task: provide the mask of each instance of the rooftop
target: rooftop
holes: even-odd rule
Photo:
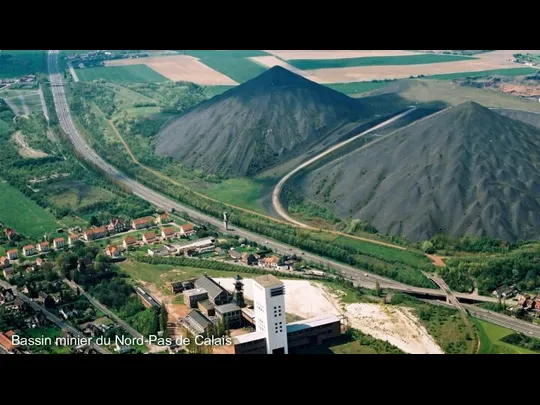
[[[341,322],[339,318],[335,315],[327,315],[300,321],[290,323],[286,325],[287,333],[298,331],[305,329],[329,324],[337,322]]]
[[[200,300],[198,304],[202,306],[204,308],[208,310],[214,308],[214,304],[210,301],[207,299],[202,301],[201,302]]]
[[[264,275],[256,278],[253,280],[262,286],[266,288],[276,287],[280,287],[284,284],[276,277],[272,275]]]
[[[202,288],[208,292],[209,297],[213,300],[220,295],[224,291],[228,293],[224,288],[211,278],[205,275],[201,275],[195,282],[195,286],[198,288]]]
[[[245,334],[233,337],[232,339],[234,344],[236,345],[250,342],[258,340],[265,339],[265,334],[259,331],[255,331],[255,332]]]
[[[179,249],[198,248],[196,247],[208,246],[214,243],[214,239],[212,238],[208,238],[204,239],[201,239],[189,244],[183,245],[178,246]]]
[[[216,311],[220,313],[227,313],[236,311],[240,311],[240,307],[233,303],[227,303],[229,304],[220,305],[215,307]]]
[[[192,310],[187,316],[187,320],[194,323],[198,325],[203,329],[204,329],[212,324],[212,322],[204,315],[203,314],[196,310]]]
[[[207,291],[201,288],[197,288],[193,289],[184,291],[184,295],[185,293],[188,297],[205,293],[207,293]]]

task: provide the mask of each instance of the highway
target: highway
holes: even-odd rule
[[[536,338],[540,338],[540,326],[512,317],[495,312],[476,307],[476,306],[468,304],[462,304],[467,311],[473,316],[479,319],[487,321],[498,325]]]
[[[64,89],[64,83],[58,67],[58,50],[50,50],[48,57],[48,67],[52,93],[60,125],[62,129],[80,155],[107,174],[130,189],[133,194],[149,202],[159,208],[169,211],[173,208],[177,211],[183,211],[196,221],[205,222],[221,228],[223,224],[220,220],[200,212],[188,206],[179,203],[147,187],[125,175],[105,161],[92,150],[76,128],[72,119]],[[410,293],[419,293],[438,297],[445,294],[439,290],[409,286],[387,278],[373,274],[345,264],[301,250],[297,248],[248,231],[238,227],[228,229],[228,233],[242,237],[272,249],[276,252],[282,254],[295,254],[307,260],[333,269],[352,281],[358,286],[373,289],[377,280],[381,288],[390,289]],[[476,297],[480,300],[491,299],[491,297]]]
[[[12,286],[8,283],[0,280],[0,286],[12,289],[20,299],[31,307],[34,311],[43,313],[47,319],[56,325],[63,330],[70,333],[74,336],[79,338],[83,338],[87,339],[88,337],[84,335],[81,331],[74,327],[68,324],[58,317],[23,294],[14,286]],[[92,342],[91,345],[95,350],[102,354],[111,354],[108,350],[97,345]]]

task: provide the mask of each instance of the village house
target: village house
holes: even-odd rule
[[[15,298],[15,294],[14,296],[12,289],[4,289],[0,286],[0,305],[5,304],[9,304],[13,302]]]
[[[14,271],[13,267],[9,267],[4,269],[3,270],[3,274],[6,280],[8,280],[8,281],[13,277]]]
[[[43,291],[40,291],[38,294],[39,299],[43,302],[43,305],[47,308],[49,308],[53,306],[55,302],[54,298],[50,295]]]
[[[268,269],[276,269],[278,266],[279,258],[276,256],[272,256],[259,260],[258,265],[263,268]]]
[[[147,228],[153,226],[154,221],[154,217],[146,217],[142,218],[136,219],[132,221],[132,227],[137,230]]]
[[[103,227],[99,227],[85,230],[84,233],[84,237],[86,241],[94,240],[107,236],[108,232],[106,227],[102,226]]]
[[[75,234],[70,234],[68,237],[68,241],[69,245],[73,245],[74,242],[78,240],[79,240],[79,235]]]
[[[165,227],[167,228],[162,228],[161,233],[162,238],[165,239],[170,239],[174,237],[175,232],[174,228],[170,227]]]
[[[26,245],[28,246],[24,246],[22,250],[24,256],[31,256],[36,254],[36,251],[35,246],[31,245]]]
[[[40,257],[39,256],[36,260],[36,266],[41,267],[42,263],[43,265],[44,260]]]
[[[105,253],[105,255],[110,257],[115,258],[120,256],[120,253],[116,245],[110,245],[106,248]]]
[[[108,225],[107,228],[109,232],[118,233],[122,232],[127,230],[127,228],[124,221],[118,218],[113,218]]]
[[[63,237],[60,237],[53,240],[53,244],[55,249],[60,249],[64,247],[65,245],[65,241]]]
[[[229,256],[236,261],[238,261],[242,258],[242,254],[235,250],[236,249],[232,249],[230,250],[229,251]]]
[[[124,248],[128,249],[129,247],[133,247],[137,245],[137,240],[136,238],[131,236],[128,236],[123,239],[123,244]]]
[[[258,263],[258,259],[252,254],[245,252],[242,255],[241,259],[242,263],[249,265],[257,265]]]
[[[6,256],[2,256],[1,258],[0,256],[0,267],[3,268],[9,266],[10,262],[8,258]]]
[[[47,252],[50,250],[50,246],[49,242],[45,241],[38,243],[37,247],[39,252]]]
[[[18,297],[16,297],[13,302],[13,306],[17,309],[21,311],[24,311],[26,307],[26,305],[24,301],[22,301],[22,299]]]
[[[168,213],[164,213],[157,216],[156,223],[160,225],[162,225],[171,222],[171,219],[169,214]]]
[[[6,334],[0,332],[0,346],[1,346],[7,351],[11,353],[12,352],[18,347],[12,343],[12,336],[16,333],[12,330],[9,331],[5,333]]]
[[[9,228],[5,228],[4,233],[5,231],[5,234],[8,239],[9,240],[13,240],[13,239],[17,234],[17,232],[13,229]]]
[[[143,234],[142,238],[143,242],[147,244],[151,244],[155,242],[156,240],[156,234],[153,232],[147,232]]]
[[[11,261],[13,260],[17,260],[18,258],[18,251],[15,249],[11,249],[13,250],[9,250],[5,253],[7,254],[7,258]]]
[[[180,235],[183,236],[189,236],[195,233],[194,226],[193,224],[189,223],[185,224],[180,227]]]

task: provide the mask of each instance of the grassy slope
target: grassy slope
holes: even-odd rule
[[[364,93],[384,88],[390,83],[382,81],[380,82],[359,82],[345,83],[325,84],[325,86],[329,87],[335,90],[343,93],[348,95],[352,95]]]
[[[77,69],[76,71],[78,78],[82,81],[90,81],[100,79],[116,82],[161,82],[169,80],[163,76],[144,64],[140,65],[118,66],[100,67]]]
[[[535,352],[513,345],[500,341],[504,337],[513,333],[515,333],[512,330],[474,318],[471,319],[479,332],[480,340],[481,344],[480,349],[480,354],[536,354]]]
[[[42,236],[44,232],[53,232],[59,225],[52,214],[42,208],[19,191],[6,183],[0,181],[0,207],[3,207],[0,211],[0,221],[5,223],[6,225],[27,236],[38,238]]]
[[[425,54],[417,55],[392,56],[370,57],[366,57],[339,59],[316,59],[294,60],[290,60],[287,62],[298,69],[307,70],[337,68],[364,66],[402,65],[411,65],[449,62],[474,59],[470,57],[453,55]]]

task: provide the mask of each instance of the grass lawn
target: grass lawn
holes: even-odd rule
[[[39,206],[35,202],[7,183],[0,181],[0,207],[3,207],[0,211],[0,221],[24,235],[33,238],[41,238],[45,232],[52,232],[59,227],[59,222],[57,222],[52,214]]]
[[[201,62],[210,67],[234,80],[239,83],[242,83],[251,79],[261,74],[267,70],[267,68],[256,63],[244,57],[205,57],[200,59]]]
[[[482,71],[470,72],[465,72],[448,74],[444,74],[427,76],[425,78],[429,79],[446,80],[453,80],[474,77],[478,77],[498,75],[509,76],[518,76],[532,74],[537,73],[540,69],[530,68],[510,68],[508,69],[498,69]]]
[[[115,106],[120,110],[123,110],[129,107],[134,107],[136,103],[157,103],[156,99],[148,96],[124,86],[117,83],[107,83],[107,86],[115,91],[114,102]]]
[[[388,56],[372,57],[364,57],[340,59],[307,59],[289,60],[288,63],[299,69],[306,70],[335,68],[339,68],[363,66],[403,65],[410,65],[425,64],[449,62],[474,59],[476,58],[454,55],[426,54],[420,54],[418,55]]]
[[[235,178],[233,179],[228,179],[219,183],[210,185],[207,189],[201,191],[206,195],[212,198],[241,207],[262,213],[266,213],[259,201],[266,184],[266,181],[257,179],[239,178]]]
[[[89,81],[103,79],[113,82],[161,82],[169,80],[163,76],[144,64],[140,65],[118,66],[99,67],[79,69],[76,69],[77,76],[82,81]]]
[[[115,195],[110,191],[94,186],[87,187],[84,183],[81,187],[78,183],[79,187],[75,187],[64,190],[58,193],[52,193],[46,198],[58,207],[67,206],[74,210],[82,208],[98,202],[105,202],[110,201],[115,198]]]
[[[57,337],[61,337],[61,330],[55,327],[49,326],[45,326],[40,328],[32,329],[28,329],[24,331],[30,337],[35,338],[44,336],[45,337],[49,337],[53,340],[53,344],[50,346],[33,346],[33,350],[37,350],[37,353],[42,354],[71,354],[71,346],[58,346],[55,344],[55,340]]]
[[[46,51],[40,50],[2,50],[0,53],[0,78],[18,77],[24,75],[42,72],[46,72],[47,68],[46,63]]]
[[[149,106],[147,107],[135,107],[127,108],[123,110],[119,113],[113,116],[112,119],[115,120],[119,118],[123,118],[125,112],[127,113],[128,117],[132,118],[141,117],[159,114],[160,112],[160,107],[156,106]]]
[[[396,261],[413,266],[417,266],[429,263],[429,260],[423,255],[409,251],[401,250],[363,241],[350,238],[344,236],[340,236],[334,240],[335,244],[354,248],[361,254],[372,255],[384,261]]]
[[[4,245],[0,245],[0,256],[5,256],[6,252],[6,247]]]
[[[358,331],[354,331],[352,336],[344,334],[339,337],[329,340],[320,345],[311,347],[297,352],[299,354],[398,354],[403,353],[399,349],[386,342],[364,334]]]
[[[368,92],[382,88],[386,87],[390,83],[382,81],[380,82],[360,82],[344,83],[326,84],[325,86],[329,87],[335,90],[343,93],[349,95],[353,95]]]
[[[133,260],[127,260],[119,265],[122,270],[135,280],[139,280],[152,283],[159,287],[168,282],[179,281],[200,276],[206,274],[212,277],[232,277],[236,275],[236,272],[222,271],[218,270],[206,269],[168,265],[155,265],[147,263],[138,262]],[[247,278],[253,278],[259,276],[258,274],[240,273],[240,276]]]
[[[474,318],[471,319],[478,330],[481,344],[480,349],[480,354],[537,354],[533,351],[500,341],[502,338],[515,332],[511,330],[491,323],[490,323]]]

